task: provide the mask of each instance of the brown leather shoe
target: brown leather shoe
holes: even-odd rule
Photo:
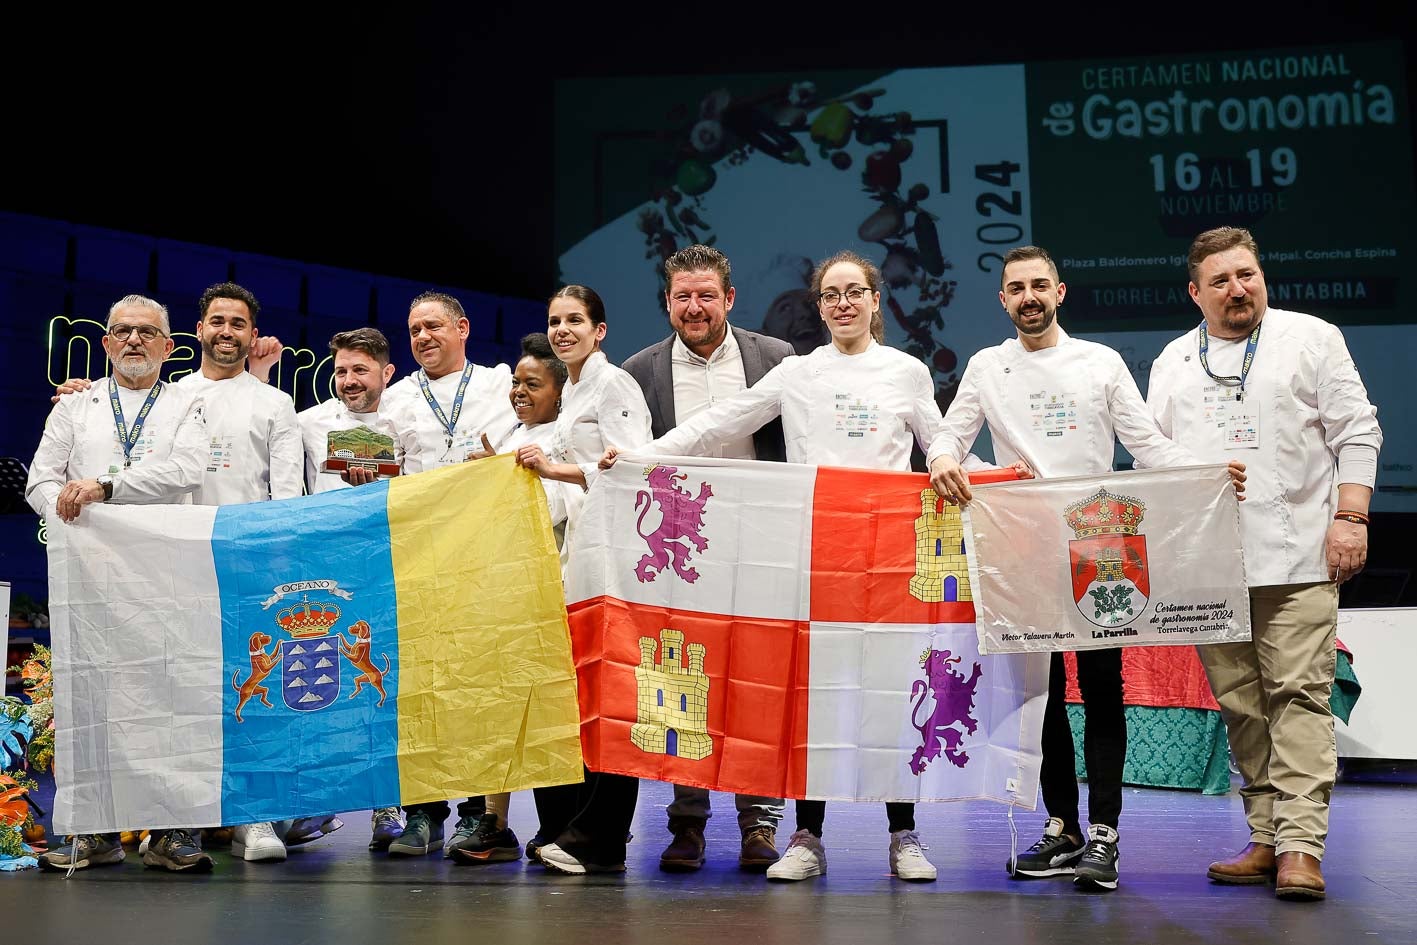
[[[1217,883],[1246,885],[1267,883],[1273,880],[1276,872],[1274,846],[1251,842],[1232,858],[1211,863],[1207,872],[1208,877]]]
[[[741,869],[756,871],[765,870],[780,859],[775,846],[775,828],[767,826],[757,826],[743,835],[739,863]]]
[[[1325,898],[1325,882],[1322,875],[1320,861],[1312,855],[1297,851],[1288,851],[1277,856],[1276,896],[1281,899],[1292,900],[1315,900]]]
[[[674,835],[674,839],[660,856],[660,870],[674,872],[699,870],[705,863],[705,846],[704,831],[706,820],[697,818],[670,818],[669,829]]]

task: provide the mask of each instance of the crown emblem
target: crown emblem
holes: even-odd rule
[[[1068,505],[1064,511],[1065,519],[1079,540],[1100,535],[1137,535],[1145,510],[1145,505],[1134,498],[1112,494],[1102,487],[1095,495]]]
[[[276,613],[276,621],[283,630],[296,638],[316,637],[326,635],[339,619],[341,612],[340,608],[332,603],[322,602],[310,602],[306,594],[300,604],[295,604]]]

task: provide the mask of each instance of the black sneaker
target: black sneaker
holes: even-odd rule
[[[544,847],[551,844],[554,840],[544,837],[539,830],[534,837],[526,843],[525,848],[526,857],[530,860],[537,863],[541,863],[540,850]]]
[[[369,845],[369,850],[386,851],[391,844],[401,836],[405,827],[404,819],[398,806],[374,809],[371,816],[371,839]]]
[[[1062,819],[1050,818],[1046,823],[1043,837],[1015,860],[1006,863],[1006,871],[1012,876],[1034,878],[1073,874],[1076,861],[1083,855],[1084,845],[1071,839],[1065,834]]]
[[[457,862],[476,864],[517,860],[521,858],[521,846],[513,831],[508,828],[497,828],[497,814],[489,812],[481,817],[475,830],[466,838],[455,838],[448,848],[452,859]]]
[[[441,821],[435,824],[429,814],[422,810],[414,810],[408,814],[406,827],[401,835],[388,846],[388,853],[392,856],[413,856],[424,855],[440,848],[443,841],[443,825]]]
[[[211,856],[203,851],[199,841],[192,831],[181,829],[164,830],[159,838],[150,838],[148,849],[141,855],[145,867],[162,869],[172,872],[207,872],[213,869],[214,862]]]
[[[1104,825],[1091,825],[1088,830],[1089,843],[1074,869],[1075,885],[1109,891],[1114,890],[1119,882],[1117,865],[1119,858],[1117,830]]]
[[[59,848],[46,852],[38,857],[39,866],[45,870],[59,872],[84,869],[94,865],[108,865],[121,863],[126,857],[117,833],[103,834],[81,835],[70,838],[70,842]]]

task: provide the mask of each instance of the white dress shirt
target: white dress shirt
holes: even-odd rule
[[[676,420],[682,422],[747,388],[745,372],[738,342],[732,331],[728,329],[719,345],[706,360],[688,348],[676,334],[671,345],[671,371]],[[749,435],[720,443],[705,455],[723,458],[754,460],[756,455],[753,437]]]
[[[398,442],[404,454],[404,473],[410,474],[463,462],[469,455],[483,450],[481,437],[485,433],[494,450],[498,450],[518,422],[510,404],[511,371],[504,363],[494,367],[474,366],[465,391],[462,408],[449,444],[449,434],[426,399],[418,382],[421,370],[405,377],[386,389],[381,400],[381,412],[398,432]],[[429,381],[429,388],[446,417],[450,419],[464,367],[460,367],[446,375]]]
[[[1373,487],[1382,435],[1375,411],[1338,328],[1310,315],[1269,308],[1265,313],[1242,400],[1234,401],[1234,389],[1209,378],[1199,361],[1199,326],[1168,344],[1151,368],[1148,402],[1162,430],[1205,462],[1243,461],[1247,466],[1246,499],[1240,508],[1247,577],[1250,587],[1328,581],[1325,540],[1332,519],[1335,484],[1345,482]],[[1211,374],[1239,377],[1246,339],[1231,342],[1210,338],[1208,357]],[[1244,410],[1254,435],[1236,435],[1233,415]]]
[[[303,446],[293,404],[290,396],[244,371],[230,379],[210,380],[198,370],[177,382],[204,398],[210,452],[201,488],[194,496],[194,504],[218,506],[296,497],[303,493]]]
[[[65,482],[112,474],[114,478],[111,502],[186,504],[202,480],[208,457],[208,440],[202,400],[189,388],[165,383],[143,423],[142,431],[130,454],[127,469],[110,400],[107,379],[101,379],[88,390],[62,396],[49,415],[39,447],[30,466],[25,493],[27,501],[40,516],[49,516]],[[130,432],[150,389],[134,390],[117,388],[125,421]]]
[[[641,388],[629,374],[609,363],[603,352],[596,351],[585,360],[577,383],[567,380],[563,388],[561,411],[555,423],[548,458],[554,462],[579,464],[589,483],[596,474],[596,464],[607,447],[622,447],[646,442],[651,434],[651,419]]]
[[[893,348],[873,343],[861,354],[846,355],[829,343],[804,356],[787,357],[756,384],[692,417],[636,452],[676,455],[700,455],[726,441],[749,435],[778,416],[782,417],[788,462],[863,468],[909,470],[912,435],[924,448],[935,434],[941,421],[930,373],[921,361]]]
[[[380,412],[357,413],[350,411],[339,398],[335,397],[297,414],[297,420],[301,430],[305,460],[305,480],[307,491],[314,494],[352,487],[337,473],[320,472],[328,457],[328,437],[331,432],[351,430],[362,426],[372,431],[394,438],[396,452],[398,439],[391,424],[381,419]]]
[[[1197,458],[1162,435],[1120,354],[1104,345],[1072,338],[1060,329],[1056,346],[1028,352],[1016,338],[980,351],[970,358],[954,399],[926,456],[930,462],[942,455],[962,461],[986,421],[989,425],[996,462],[1003,467],[1024,460],[1040,479],[1111,472],[1114,464],[1114,438],[1120,439],[1141,465],[1161,467],[1197,464]]]

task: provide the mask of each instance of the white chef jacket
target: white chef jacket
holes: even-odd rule
[[[355,413],[350,410],[336,397],[298,413],[297,420],[301,430],[305,460],[305,481],[308,492],[314,494],[351,487],[339,474],[320,472],[328,457],[328,435],[333,432],[354,429],[361,426],[394,438],[396,452],[398,439],[393,428],[386,420],[382,420],[379,412]]]
[[[193,498],[195,504],[218,506],[296,497],[303,493],[303,449],[293,403],[287,394],[244,371],[231,379],[211,380],[198,370],[177,382],[202,397],[206,405],[209,456],[202,485]]]
[[[930,373],[923,363],[899,350],[873,342],[863,353],[848,356],[829,343],[807,355],[785,358],[753,386],[691,418],[636,452],[676,455],[702,455],[721,442],[748,435],[780,415],[783,421],[787,462],[864,468],[910,470],[911,435],[924,446],[930,443],[941,422]]]
[[[585,493],[578,485],[544,478],[539,480],[545,491],[552,524],[555,530],[558,544],[564,551],[564,534],[568,519],[577,517]],[[554,436],[554,423],[542,423],[529,426],[519,423],[507,438],[499,452],[514,452],[524,445],[538,444],[549,455],[550,444]]]
[[[583,363],[579,381],[573,383],[568,379],[562,390],[562,409],[555,423],[548,457],[554,462],[579,463],[589,483],[596,474],[596,465],[607,447],[623,447],[644,443],[651,436],[651,419],[641,388],[631,375],[609,363],[603,352],[595,351]]]
[[[407,376],[386,389],[381,400],[381,412],[398,432],[398,442],[404,454],[404,473],[411,474],[465,461],[469,454],[483,450],[481,435],[485,433],[494,450],[498,450],[518,421],[510,405],[511,371],[504,363],[491,367],[474,365],[464,396],[461,412],[455,427],[452,446],[447,444],[448,434],[428,403],[418,382],[420,371]],[[449,374],[429,381],[430,390],[449,419],[466,362]]]
[[[1199,326],[1168,344],[1151,368],[1148,403],[1162,430],[1205,462],[1243,461],[1247,467],[1246,500],[1240,506],[1247,579],[1250,587],[1328,581],[1325,540],[1333,516],[1334,487],[1341,481],[1373,487],[1382,435],[1375,411],[1338,328],[1310,315],[1269,308],[1265,313],[1240,408],[1257,413],[1257,435],[1255,447],[1230,447],[1226,441],[1226,413],[1240,406],[1228,398],[1234,390],[1209,378],[1199,362]],[[1246,339],[1228,342],[1211,337],[1208,358],[1212,374],[1239,377]]]
[[[735,334],[730,330],[725,332],[723,340],[707,359],[690,350],[676,334],[671,344],[671,369],[675,415],[681,421],[692,417],[701,411],[748,388],[740,349]],[[749,435],[720,443],[716,449],[706,455],[724,458],[755,460],[756,452],[753,437]]]
[[[1115,436],[1142,465],[1160,467],[1198,464],[1196,457],[1162,435],[1122,358],[1113,349],[1093,342],[1071,338],[1060,328],[1057,346],[1029,352],[1016,338],[980,351],[969,360],[954,399],[926,456],[930,462],[942,455],[961,461],[987,420],[997,461],[1001,466],[1024,460],[1040,479],[1112,472]]]
[[[145,420],[140,437],[130,453],[130,467],[125,469],[106,378],[86,390],[63,396],[48,417],[42,438],[30,467],[25,494],[30,505],[40,516],[49,516],[65,482],[113,474],[112,503],[186,504],[200,483],[207,463],[208,440],[202,400],[189,388],[165,383]],[[119,386],[120,402],[129,431],[151,389],[132,390]]]

